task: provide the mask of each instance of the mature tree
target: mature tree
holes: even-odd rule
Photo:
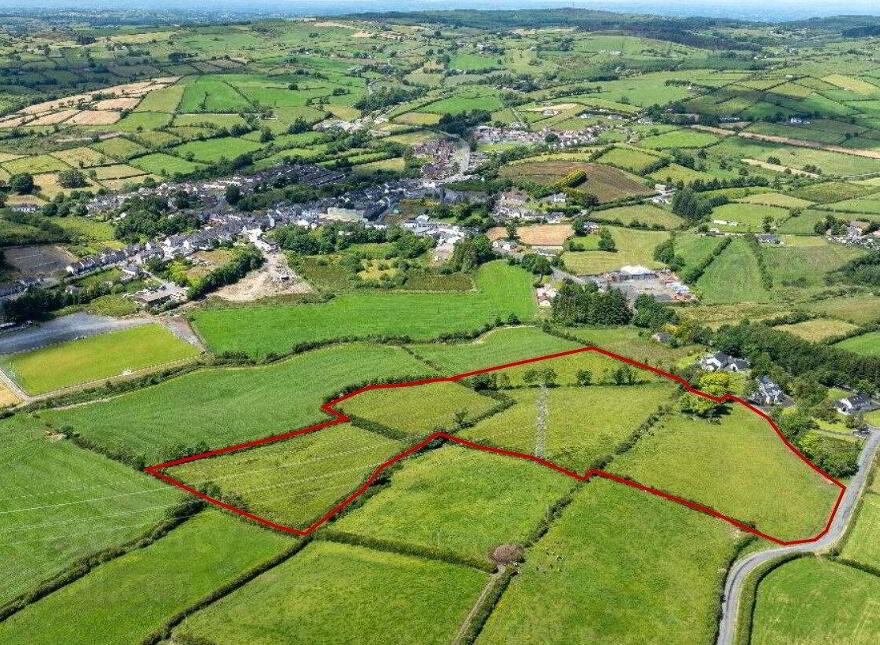
[[[11,176],[8,181],[9,187],[15,192],[22,195],[32,193],[35,186],[33,176],[29,173],[18,173]]]

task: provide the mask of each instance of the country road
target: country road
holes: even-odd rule
[[[743,587],[748,576],[759,566],[785,554],[817,552],[832,547],[844,534],[861,495],[880,442],[880,428],[872,428],[871,435],[866,442],[859,459],[859,470],[849,483],[837,513],[827,534],[815,542],[776,548],[748,555],[733,564],[726,580],[722,605],[722,615],[719,627],[717,645],[734,645]]]

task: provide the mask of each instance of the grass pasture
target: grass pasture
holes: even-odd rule
[[[480,416],[497,406],[498,402],[458,383],[450,382],[442,382],[423,385],[371,390],[362,393],[339,404],[339,409],[348,414],[401,431],[412,438],[427,435],[439,428],[449,431],[456,428],[455,415],[464,411],[466,421]]]
[[[318,541],[308,546],[300,553],[188,619],[175,633],[226,643],[259,643],[263,645],[286,645],[292,642],[340,645],[356,642],[371,645],[447,644],[454,638],[457,630],[488,580],[486,572],[442,562],[328,542]]]
[[[628,226],[637,221],[650,226],[658,225],[666,229],[678,228],[684,222],[681,218],[666,210],[647,204],[640,204],[629,206],[622,206],[600,211],[596,214],[605,220],[619,220],[624,225]]]
[[[244,502],[250,511],[275,521],[304,528],[330,509],[337,500],[353,491],[377,466],[405,449],[404,444],[356,427],[349,423],[323,429],[312,433],[253,449],[188,463],[169,469],[169,474],[197,488],[209,482],[218,485],[225,494],[233,493]]]
[[[600,458],[610,454],[652,413],[669,400],[673,389],[670,383],[654,383],[637,386],[558,387],[548,391],[548,408],[551,412],[547,423],[546,458],[578,472],[586,471]],[[475,441],[531,454],[535,448],[535,420],[538,409],[539,390],[529,388],[511,392],[517,404],[461,432],[461,436]],[[624,410],[615,406],[615,401],[627,401]],[[594,378],[599,378],[602,374],[594,372]]]
[[[880,615],[877,611],[877,599],[880,595],[880,577],[825,559],[806,557],[781,565],[759,583],[753,622],[751,643],[755,645],[802,645],[806,643],[846,643],[850,645],[868,645],[876,642],[880,634]]]
[[[148,324],[39,349],[5,356],[0,362],[0,366],[24,389],[33,395],[81,383],[89,382],[197,356],[199,351],[160,325]]]
[[[48,411],[43,414],[60,425],[68,425],[101,445],[117,447],[144,454],[150,463],[159,463],[169,447],[179,444],[192,445],[202,440],[214,448],[277,434],[316,423],[327,417],[318,409],[324,397],[335,394],[345,386],[376,378],[387,378],[429,374],[431,370],[398,348],[363,344],[347,344],[315,350],[269,366],[249,368],[200,370],[167,381],[152,388],[138,390],[104,402],[98,402],[69,409]],[[322,379],[313,378],[319,372]]]
[[[844,321],[822,318],[817,318],[797,323],[777,326],[776,329],[788,332],[806,340],[813,342],[820,342],[824,339],[845,334],[855,329],[856,326]]]
[[[531,276],[520,268],[508,266],[505,262],[497,261],[482,266],[477,273],[478,293],[423,294],[419,293],[354,293],[340,295],[328,303],[286,306],[265,306],[206,309],[193,312],[194,323],[214,351],[243,351],[257,355],[273,351],[287,351],[298,343],[346,336],[407,335],[414,339],[431,339],[442,333],[473,330],[499,317],[506,319],[511,312],[526,322],[534,317],[536,308]],[[252,334],[254,327],[263,330],[260,335]]]
[[[835,347],[866,356],[876,356],[880,355],[880,332],[871,332],[857,336],[851,337],[836,344]]]
[[[707,268],[696,284],[701,293],[701,300],[708,304],[751,302],[765,302],[770,296],[762,284],[756,259],[744,238],[734,238],[728,246]]]
[[[556,644],[602,642],[634,645],[649,642],[676,643],[708,643],[714,635],[719,588],[727,562],[733,553],[737,533],[721,522],[681,506],[611,481],[593,480],[583,488],[536,547],[497,605],[476,642],[480,645],[497,645],[516,642]],[[564,602],[545,602],[550,598],[565,598]]]
[[[740,405],[734,405],[718,424],[677,413],[661,421],[628,452],[614,461],[609,469],[614,473],[631,477],[644,484],[705,504],[741,521],[752,522],[761,530],[781,539],[810,538],[823,528],[839,492],[838,487],[826,481],[786,447],[765,420]]]
[[[522,543],[556,500],[573,488],[575,481],[537,465],[452,444],[408,459],[401,469],[392,474],[391,484],[370,498],[366,504],[346,515],[334,525],[337,529],[373,537],[450,550],[475,558],[488,558],[491,549],[503,543]]]
[[[609,226],[617,250],[613,252],[601,251],[585,251],[565,252],[562,257],[567,268],[577,274],[598,274],[617,269],[625,265],[638,264],[653,268],[661,268],[662,264],[653,259],[653,249],[661,242],[668,237],[669,233],[661,231],[650,231]]]
[[[0,637],[7,645],[32,644],[37,633],[48,642],[63,642],[70,645],[91,645],[97,642],[138,642],[157,631],[177,613],[189,607],[217,588],[229,583],[243,573],[282,552],[292,542],[289,537],[262,529],[212,510],[200,514],[146,548],[134,551],[100,566],[82,578],[28,607],[0,625]]]
[[[806,304],[805,309],[860,325],[880,320],[880,298],[871,295],[857,296],[848,297],[838,297],[819,300]]]
[[[846,559],[855,561],[875,568],[880,567],[880,545],[877,540],[878,531],[880,531],[880,495],[870,492],[863,496],[860,509],[855,521],[855,525],[851,532],[848,536],[841,555]]]

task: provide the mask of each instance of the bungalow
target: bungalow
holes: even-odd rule
[[[756,235],[756,238],[759,243],[768,244],[779,245],[782,243],[781,239],[778,235],[767,233]]]
[[[775,405],[780,403],[784,396],[784,393],[781,387],[767,376],[761,376],[756,379],[757,387],[750,399],[754,402],[765,405]]]
[[[870,396],[871,395],[861,393],[849,397],[843,398],[835,402],[835,406],[838,412],[845,415],[850,415],[870,411],[877,408],[877,406]]]

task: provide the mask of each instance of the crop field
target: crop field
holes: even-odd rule
[[[880,632],[880,617],[877,612],[877,599],[880,594],[880,577],[824,559],[806,557],[784,564],[772,572],[759,584],[751,640],[754,645],[799,645],[803,643],[831,642],[855,645],[868,645],[875,642]]]
[[[463,413],[463,422],[483,415],[498,405],[497,401],[460,384],[442,382],[410,387],[381,389],[364,392],[340,404],[339,408],[346,414],[401,431],[407,436],[416,437],[427,435],[439,428],[449,431],[456,428],[456,415]]]
[[[370,645],[402,645],[415,642],[430,644],[449,643],[488,580],[486,572],[453,564],[317,540],[299,554],[188,619],[174,634],[197,637],[216,642],[245,642],[278,645],[294,642],[342,645],[354,641]]]
[[[151,324],[68,342],[58,345],[3,357],[0,366],[28,392],[37,394],[72,385],[101,379],[196,356],[199,352],[196,348],[175,336],[162,326]],[[46,365],[53,365],[53,370],[47,370]]]
[[[0,569],[5,581],[0,596],[1,605],[57,574],[79,558],[137,537],[164,518],[165,510],[183,497],[179,492],[157,484],[155,480],[102,456],[79,448],[47,432],[57,432],[57,428],[39,414],[32,417],[20,414],[0,422],[5,467],[0,470],[0,485],[5,492],[0,507],[3,517],[3,532],[0,536]]]
[[[212,509],[201,513],[153,544],[141,550],[136,550],[100,566],[84,577],[20,612],[0,625],[0,638],[8,645],[33,643],[34,634],[38,633],[49,641],[62,642],[72,645],[92,645],[98,633],[105,642],[137,642],[158,631],[178,612],[189,607],[215,589],[231,582],[241,574],[282,552],[291,542],[290,538],[249,525]]]
[[[202,441],[214,448],[272,435],[318,422],[327,416],[318,409],[324,397],[336,393],[343,387],[375,378],[403,378],[407,376],[430,374],[430,369],[398,348],[361,344],[349,344],[315,350],[272,365],[262,367],[201,370],[172,379],[152,388],[138,390],[104,402],[98,402],[65,410],[52,410],[41,413],[58,426],[69,425],[88,438],[102,445],[123,448],[146,456],[148,463],[159,463],[170,448],[180,444],[191,446]],[[323,376],[318,381],[313,377],[317,372]]]
[[[462,332],[474,330],[500,316],[504,320],[512,313],[524,321],[532,319],[537,311],[529,273],[500,261],[482,265],[477,276],[478,293],[421,294],[391,293],[357,293],[340,295],[328,303],[288,306],[195,310],[193,317],[196,327],[214,351],[243,351],[257,355],[275,351],[285,352],[300,342],[355,336],[404,335],[417,339],[431,339],[445,332]],[[256,327],[264,332],[256,336],[251,332]]]
[[[577,472],[589,470],[601,458],[611,454],[648,416],[670,400],[673,389],[671,383],[654,383],[638,386],[619,386],[559,387],[548,391],[548,408],[553,411],[548,418],[546,432],[546,458]],[[538,408],[539,390],[529,388],[510,392],[516,405],[461,432],[461,436],[475,441],[527,453],[535,450],[535,420]],[[627,402],[625,409],[615,408],[614,403],[624,397]],[[594,378],[599,380],[603,374],[594,372]]]
[[[880,355],[880,332],[870,332],[859,336],[852,337],[835,344],[836,347],[859,354],[867,356],[875,356]]]
[[[489,619],[477,642],[482,645],[522,642],[562,643],[611,641],[631,645],[647,642],[710,642],[714,632],[721,573],[735,547],[736,533],[719,521],[613,482],[593,480],[577,493],[573,501],[523,565]],[[566,598],[565,602],[544,603],[550,597]],[[658,593],[664,597],[664,603],[656,603]]]
[[[768,299],[769,295],[762,283],[756,259],[744,238],[735,238],[729,245],[709,266],[696,283],[704,303],[710,304],[742,302],[762,302]]]
[[[847,334],[858,327],[844,321],[822,318],[817,319],[809,320],[798,323],[777,326],[776,329],[788,332],[806,340],[813,342],[819,342],[827,338]]]
[[[226,494],[234,493],[250,511],[277,522],[304,528],[331,508],[336,501],[351,492],[380,464],[406,449],[405,444],[347,424],[343,424],[261,447],[209,459],[199,460],[168,469],[170,475],[196,488],[208,483],[215,484]]]
[[[526,161],[505,166],[501,171],[502,176],[515,177],[538,183],[551,185],[574,170],[584,170],[587,174],[587,181],[578,187],[581,190],[592,193],[602,202],[606,202],[634,195],[648,195],[653,192],[635,177],[617,169],[595,164],[559,161]]]
[[[813,204],[813,202],[787,194],[775,192],[768,192],[766,193],[760,193],[744,197],[737,201],[747,203],[786,208],[807,208]]]
[[[653,259],[653,249],[661,242],[669,236],[667,232],[608,227],[616,244],[616,252],[601,251],[565,252],[562,257],[567,268],[577,274],[583,275],[596,274],[618,269],[622,266],[636,264],[658,269],[663,265]]]
[[[631,477],[640,482],[704,504],[742,521],[753,522],[761,530],[780,539],[810,538],[824,528],[840,489],[823,479],[784,445],[767,421],[741,406],[734,404],[718,424],[677,413],[663,419],[627,453],[614,460],[610,472]]]
[[[568,224],[557,225],[551,224],[545,225],[535,225],[520,227],[517,228],[517,235],[522,243],[530,245],[549,246],[562,246],[565,241],[575,233],[572,226]]]
[[[490,551],[499,544],[522,543],[547,512],[549,506],[573,488],[574,481],[540,466],[455,445],[448,445],[408,459],[400,470],[393,473],[390,486],[383,488],[361,507],[347,514],[334,525],[340,530],[377,538],[455,551],[476,559],[485,559],[488,565]]]

